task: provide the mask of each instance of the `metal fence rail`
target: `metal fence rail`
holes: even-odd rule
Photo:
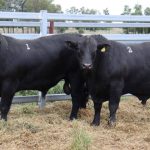
[[[119,15],[78,15],[51,13],[47,13],[47,11],[43,10],[38,13],[20,12],[0,12],[0,27],[39,27],[40,31],[39,34],[15,34],[17,33],[11,34],[5,34],[19,39],[34,39],[49,34],[47,29],[51,27],[51,26],[60,28],[61,27],[77,27],[92,28],[90,27],[97,28],[146,28],[150,28],[150,16],[141,16]],[[124,42],[139,42],[150,41],[150,34],[105,34],[103,35],[109,39]],[[13,102],[14,103],[23,103],[34,102],[38,102],[39,98],[38,94],[35,96],[18,96],[14,97]],[[64,94],[54,94],[50,95],[47,95],[47,101],[64,100],[70,99],[70,96],[68,96]],[[50,21],[54,21],[51,25]]]
[[[25,103],[38,102],[39,96],[38,95],[35,95],[31,96],[15,96],[12,102],[14,104]],[[46,97],[46,101],[51,101],[52,102],[58,100],[56,101],[69,100],[71,99],[71,96],[70,95],[62,94],[48,94]]]

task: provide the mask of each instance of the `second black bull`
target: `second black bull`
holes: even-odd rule
[[[0,69],[1,67],[0,76],[0,81],[1,111],[1,118],[7,121],[7,115],[9,111],[12,101],[15,92],[22,90],[37,90],[47,93],[48,89],[57,84],[61,79],[65,79],[69,82],[71,87],[72,104],[72,109],[71,113],[70,118],[71,119],[77,118],[77,113],[79,108],[82,104],[82,100],[85,98],[84,91],[84,80],[80,68],[80,62],[79,57],[80,49],[77,48],[77,44],[72,43],[71,41],[78,43],[86,38],[79,34],[62,34],[56,35],[43,37],[33,40],[19,40],[6,36],[0,35]]]
[[[142,100],[142,103],[145,104],[147,99],[150,97],[150,42],[147,42],[139,44],[131,44],[127,45],[117,42],[108,40],[104,37],[100,35],[95,35],[88,37],[85,41],[86,49],[81,48],[81,52],[82,56],[80,56],[80,61],[82,65],[82,69],[83,69],[86,75],[86,79],[88,84],[89,92],[94,102],[94,106],[95,112],[94,119],[92,123],[94,125],[100,125],[100,115],[102,103],[107,100],[109,101],[109,109],[110,113],[109,120],[109,124],[112,125],[116,122],[116,112],[118,108],[120,100],[121,95],[128,93],[130,93]]]

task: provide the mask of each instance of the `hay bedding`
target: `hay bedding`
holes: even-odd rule
[[[71,102],[65,101],[63,102],[47,103],[46,108],[42,111],[39,110],[36,104],[13,105],[9,114],[8,122],[6,123],[0,120],[0,150],[31,150],[71,150],[71,145],[73,138],[73,133],[72,135],[74,121],[72,122],[68,121],[71,106]],[[76,123],[79,129],[83,129],[91,139],[91,142],[88,148],[90,150],[121,150],[119,149],[126,150],[130,149],[141,150],[146,150],[150,149],[150,102],[147,103],[147,107],[143,108],[139,101],[133,97],[126,97],[121,101],[119,109],[117,115],[117,124],[115,128],[109,128],[107,125],[108,107],[106,102],[102,108],[102,112],[101,125],[98,127],[91,127],[90,123],[93,117],[93,109],[92,102],[89,103],[87,110],[80,110],[78,122],[77,120]]]

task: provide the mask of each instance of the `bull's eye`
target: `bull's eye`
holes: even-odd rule
[[[82,56],[83,55],[83,51],[80,49],[78,49],[77,52],[79,56]]]
[[[106,48],[104,46],[101,50],[102,53],[106,52]]]

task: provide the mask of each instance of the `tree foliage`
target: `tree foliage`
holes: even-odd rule
[[[145,16],[146,15],[150,15],[150,7],[147,7],[144,11]],[[145,33],[150,33],[150,28],[145,28]]]
[[[146,15],[150,15],[150,7],[147,7],[144,11],[145,16]]]
[[[131,8],[127,5],[125,5],[124,8],[124,10],[122,14],[120,15],[130,15],[131,13]]]
[[[126,5],[124,6],[124,10],[122,14],[123,15],[143,15],[142,10],[142,5],[136,4],[132,10],[128,5]],[[149,32],[148,29],[144,28],[125,28],[123,29],[125,34],[126,32],[127,34],[130,33],[145,33]],[[146,8],[144,12],[146,13],[144,14],[148,14],[150,11],[148,8],[147,9]]]
[[[24,6],[24,11],[33,12],[39,12],[41,10],[47,10],[49,12],[61,12],[61,7],[62,6],[53,4],[53,0],[26,0],[25,7]]]
[[[0,0],[0,9],[3,11],[22,11],[35,12],[39,12],[41,10],[47,10],[49,12],[61,12],[61,7],[62,6],[53,4],[53,0]]]
[[[97,10],[93,9],[88,9],[84,7],[79,8],[79,9],[75,7],[71,7],[71,8],[66,10],[67,13],[72,14],[99,14],[101,13]]]
[[[0,8],[1,10],[5,8],[5,0],[0,0]]]
[[[107,8],[103,10],[103,14],[105,15],[109,15],[110,14],[108,8]]]
[[[24,5],[27,0],[0,0],[0,10],[3,11],[23,11]]]
[[[99,14],[101,13],[97,10],[93,9],[88,9],[84,7],[79,8],[79,9],[75,7],[71,7],[71,8],[66,10],[66,13],[71,14]],[[87,28],[75,28],[77,29],[79,33],[84,33],[84,30]],[[97,29],[95,28],[91,28],[93,27],[89,28],[88,29],[93,31]],[[85,20],[84,22],[86,22]]]
[[[142,15],[142,5],[136,4],[134,7],[134,12],[130,14],[135,15]]]

